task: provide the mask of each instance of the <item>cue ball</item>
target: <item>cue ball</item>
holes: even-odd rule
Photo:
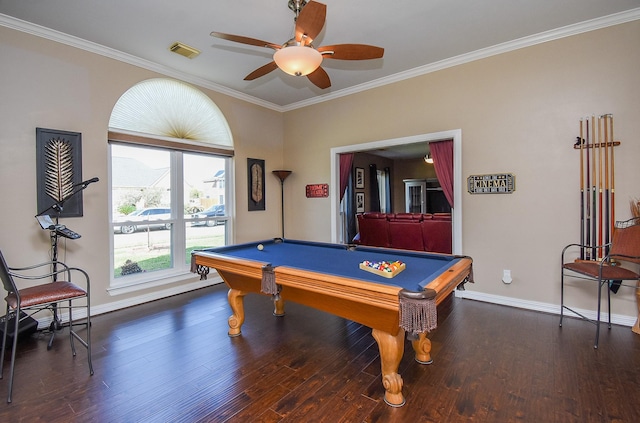
[[[261,244],[258,244],[257,247],[258,250],[262,251],[264,248],[265,247]]]

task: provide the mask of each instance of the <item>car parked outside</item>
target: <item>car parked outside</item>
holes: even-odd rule
[[[225,216],[225,208],[224,204],[218,204],[211,207],[201,212],[193,214],[191,218],[203,219],[201,220],[192,222],[192,226],[216,226],[224,221],[216,218]]]
[[[167,220],[171,218],[171,210],[168,208],[158,208],[154,207],[137,210],[127,215],[115,219],[115,222],[128,222],[119,226],[117,225],[114,226],[114,232],[119,232],[123,234],[130,234],[136,232],[137,230],[158,229],[171,229],[171,223],[161,222],[154,222],[157,220]]]

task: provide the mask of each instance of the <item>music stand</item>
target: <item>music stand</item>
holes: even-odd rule
[[[35,216],[42,228],[50,231],[51,250],[52,252],[53,272],[57,272],[58,248],[58,243],[59,237],[63,237],[71,239],[76,239],[81,238],[79,234],[69,229],[64,225],[59,225],[59,217],[63,210],[64,203],[77,194],[87,188],[89,184],[100,181],[95,177],[74,185],[71,193],[61,200],[54,203],[44,210],[40,212]],[[51,336],[48,343],[47,349],[51,350],[56,330],[62,329],[62,324],[58,315],[56,304],[52,305],[53,319],[50,325]],[[55,221],[53,221],[48,214],[44,214],[51,210],[55,212]],[[57,275],[53,274],[53,281],[57,281]]]

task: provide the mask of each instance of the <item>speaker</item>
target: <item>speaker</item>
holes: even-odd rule
[[[36,332],[38,325],[38,321],[23,312],[19,312],[22,320],[19,322],[18,333],[18,340],[27,337]],[[9,319],[9,324],[7,332],[7,347],[12,346],[14,335],[15,315],[11,315]],[[7,315],[0,317],[0,342],[4,335],[4,328]],[[1,342],[0,347],[1,349]]]

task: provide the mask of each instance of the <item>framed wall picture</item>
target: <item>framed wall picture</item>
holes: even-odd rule
[[[363,192],[360,192],[356,193],[356,212],[359,213],[363,213],[365,210],[365,195]]]
[[[248,184],[248,211],[256,211],[265,210],[265,160],[257,159],[247,158]]]
[[[364,170],[365,169],[356,167],[355,170],[355,184],[357,189],[364,189],[365,187],[365,175]]]
[[[36,169],[37,191],[37,214],[44,214],[59,217],[83,217],[83,201],[82,190],[77,189],[82,180],[82,166],[81,133],[41,128],[36,128]]]

